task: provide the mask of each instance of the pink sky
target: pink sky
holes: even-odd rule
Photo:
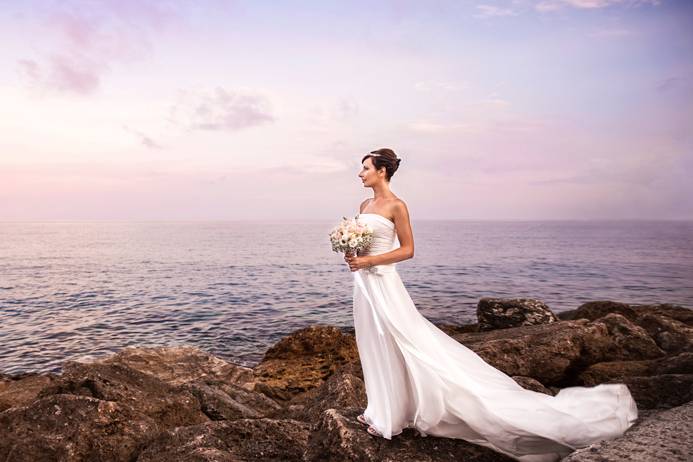
[[[568,0],[469,2],[448,1],[324,2],[200,1],[126,1],[32,1],[8,3],[0,14],[1,63],[0,74],[0,221],[43,220],[159,220],[334,219],[354,212],[368,193],[357,178],[362,154],[385,146],[393,149],[404,159],[390,186],[408,203],[413,219],[693,219],[693,33],[693,6],[686,1]]]

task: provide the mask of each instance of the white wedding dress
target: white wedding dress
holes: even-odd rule
[[[399,434],[407,427],[416,428],[421,434],[460,439],[488,447],[524,462],[556,461],[578,448],[606,439],[612,439],[624,433],[637,419],[637,406],[625,384],[602,384],[592,387],[569,387],[552,396],[522,388],[509,376],[487,363],[473,351],[447,335],[419,313],[402,282],[393,263],[354,271],[353,311],[356,339],[363,372],[368,401],[364,414],[367,421],[387,439]],[[399,246],[393,222],[379,214],[361,213],[356,218],[372,226],[375,240],[366,254],[373,255],[385,253]]]

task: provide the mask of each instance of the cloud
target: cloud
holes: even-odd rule
[[[660,5],[660,0],[542,0],[535,4],[535,9],[540,12],[550,12],[559,10],[564,7],[570,7],[580,9],[598,9],[616,5],[621,5],[629,7],[643,5],[642,4],[656,6]]]
[[[495,6],[482,4],[475,7],[480,12],[474,17],[481,18],[499,17],[508,16],[514,16],[518,14],[511,9],[507,8],[503,8]]]
[[[77,1],[60,2],[54,7],[41,11],[42,16],[38,18],[49,49],[39,57],[19,58],[17,62],[20,72],[32,85],[56,92],[83,95],[93,94],[112,65],[140,58],[152,50],[152,36],[168,25],[177,15],[167,4],[161,1],[139,2],[131,0],[97,2]]]
[[[681,77],[673,76],[675,77],[670,77],[662,80],[658,82],[656,86],[656,90],[661,93],[666,93],[676,89],[680,88],[685,85],[686,79]]]
[[[158,143],[151,138],[140,131],[133,129],[123,125],[123,129],[134,135],[138,138],[142,145],[150,149],[161,149],[164,147]]]
[[[202,93],[198,92],[182,92],[179,96],[178,102],[170,109],[170,120],[174,123],[184,125],[191,129],[210,130],[235,131],[275,121],[275,117],[271,113],[269,100],[263,95],[251,93],[231,92],[218,86],[214,91]]]
[[[101,74],[105,69],[104,65],[84,57],[78,58],[64,55],[55,54],[48,57],[48,63],[40,64],[33,60],[19,59],[18,63],[21,72],[33,86],[46,87],[61,92],[88,94],[94,92],[100,83]]]
[[[358,103],[354,99],[341,98],[335,108],[334,115],[337,120],[346,120],[358,115],[359,109]]]

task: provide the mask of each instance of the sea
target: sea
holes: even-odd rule
[[[332,252],[327,234],[336,223],[326,221],[262,222],[81,222],[0,222],[0,372],[11,374],[30,372],[59,372],[64,361],[96,359],[130,346],[192,345],[234,363],[250,367],[261,361],[267,348],[294,331],[314,324],[327,324],[346,329],[353,328],[352,298],[353,278],[341,254]],[[573,309],[590,300],[611,300],[635,304],[668,303],[693,308],[693,221],[443,221],[421,220],[412,222],[415,241],[415,257],[397,264],[398,273],[421,314],[435,323],[463,324],[476,322],[476,306],[481,297],[528,297],[542,300],[556,313]]]

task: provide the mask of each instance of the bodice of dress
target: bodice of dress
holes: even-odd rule
[[[362,255],[377,255],[386,253],[399,247],[399,243],[393,222],[382,215],[370,213],[360,213],[357,217],[358,221],[366,223],[373,229],[373,238],[370,248]],[[390,264],[378,265],[365,269],[365,271],[375,274],[394,272],[396,271],[396,262]]]

